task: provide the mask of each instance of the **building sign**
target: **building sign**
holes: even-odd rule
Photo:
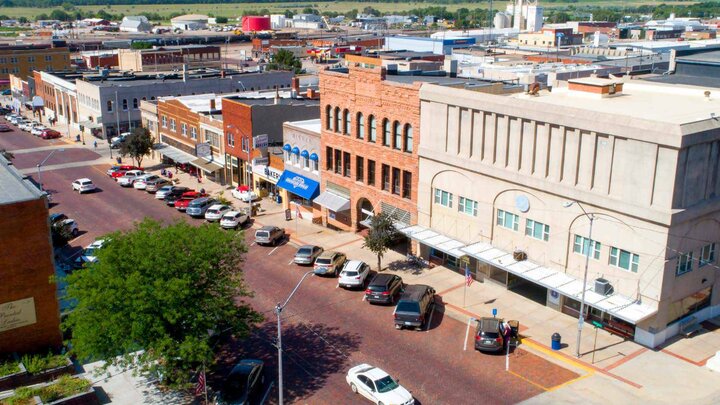
[[[268,146],[268,135],[266,134],[262,134],[253,137],[253,147],[254,149],[267,148]]]
[[[258,166],[267,166],[269,163],[269,158],[267,157],[260,157],[253,159],[252,164]]]
[[[264,178],[276,184],[283,172],[268,166],[262,165],[257,165],[253,166],[254,173],[255,173]]]
[[[0,332],[2,332],[37,323],[34,302],[34,298],[30,297],[25,299],[0,304]]]
[[[205,142],[207,143],[200,143],[196,144],[195,148],[196,150],[196,156],[201,157],[212,157],[212,152],[210,143]]]

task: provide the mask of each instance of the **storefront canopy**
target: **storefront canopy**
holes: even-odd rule
[[[197,159],[197,157],[183,151],[179,149],[163,143],[160,143],[155,145],[154,149],[164,156],[178,163],[184,164],[189,163]]]
[[[277,186],[308,200],[312,200],[318,195],[319,189],[319,183],[302,175],[286,170],[281,175],[277,182]]]
[[[91,121],[87,120],[89,121],[83,121],[79,122],[79,125],[82,125],[84,128],[89,129],[102,129],[102,124],[99,124],[95,122]]]
[[[189,163],[194,166],[207,172],[214,172],[223,169],[223,166],[219,163],[215,161],[209,161],[204,158],[197,158]]]
[[[318,196],[313,202],[318,204],[330,210],[330,211],[339,212],[347,210],[350,208],[350,200],[346,198],[337,195],[331,192],[326,191]]]
[[[466,254],[459,249],[465,246],[465,244],[461,242],[440,234],[430,229],[417,225],[404,228],[399,230],[399,232],[414,240],[455,257],[460,257]]]

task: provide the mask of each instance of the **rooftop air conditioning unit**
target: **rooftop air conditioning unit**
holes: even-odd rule
[[[609,280],[602,278],[597,278],[595,281],[594,292],[601,295],[606,296],[607,296],[613,293],[613,288],[609,281]]]
[[[513,252],[513,259],[516,261],[522,261],[527,260],[527,253],[523,251],[518,249]]]

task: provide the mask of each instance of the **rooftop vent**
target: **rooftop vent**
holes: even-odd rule
[[[573,92],[583,93],[597,96],[602,98],[613,97],[622,94],[623,82],[618,80],[590,77],[588,78],[572,79],[568,81],[568,89]]]

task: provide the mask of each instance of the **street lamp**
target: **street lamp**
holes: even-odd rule
[[[565,36],[564,33],[557,33],[556,36],[556,62],[559,62],[559,51],[560,43],[563,37]]]
[[[252,137],[247,137],[248,141],[247,150],[247,159],[246,163],[245,172],[243,176],[247,180],[247,184],[250,192],[252,189],[252,172],[251,153]],[[248,218],[252,217],[252,200],[251,196],[248,200],[249,207]],[[245,134],[241,129],[231,124],[228,124],[228,128],[234,129],[238,131],[243,135]],[[243,142],[245,138],[241,138],[241,150],[243,147]]]
[[[282,341],[281,334],[282,336],[281,315],[283,310],[288,304],[290,300],[299,288],[300,286],[307,277],[313,275],[315,271],[308,271],[303,276],[283,304],[278,303],[275,308],[275,312],[277,317],[277,331],[278,335],[277,339],[278,361],[278,381],[279,405],[284,405],[283,394],[283,382],[282,359]]]
[[[587,280],[590,254],[591,248],[594,244],[592,240],[592,235],[593,223],[595,219],[594,215],[588,213],[578,201],[570,201],[563,203],[563,208],[568,208],[575,204],[577,204],[580,208],[585,216],[589,219],[590,223],[588,238],[587,251],[584,252],[586,257],[585,262],[582,290],[580,312],[578,318],[578,331],[576,345],[576,355],[579,359],[581,357],[580,350],[581,339],[584,322],[585,297],[587,288]],[[582,244],[582,248],[584,251],[584,244]]]
[[[41,168],[55,152],[60,151],[58,152],[63,152],[65,148],[60,148],[58,149],[52,150],[48,156],[41,162],[38,165],[37,163],[38,182],[40,186],[40,191],[44,191],[43,185],[41,179]]]

